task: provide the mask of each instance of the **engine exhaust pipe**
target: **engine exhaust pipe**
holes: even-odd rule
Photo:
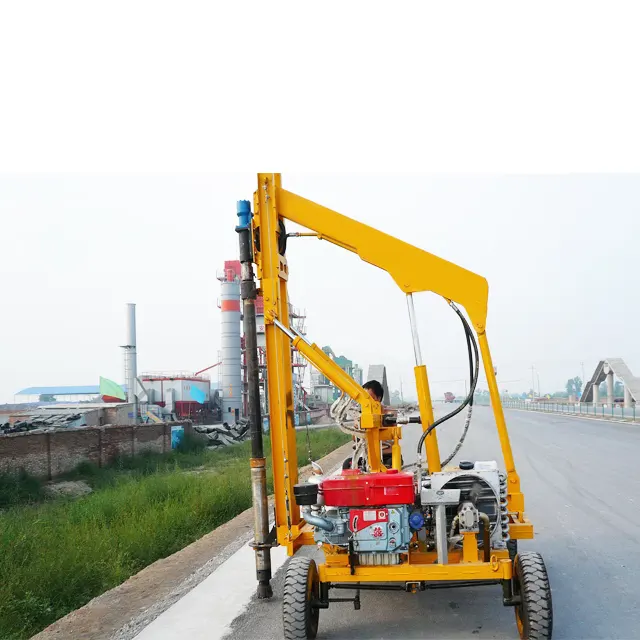
[[[490,520],[488,515],[483,512],[479,512],[479,518],[483,523],[483,557],[485,563],[490,562],[491,554],[491,544],[490,540],[491,534],[491,525]]]
[[[307,523],[317,527],[329,533],[334,531],[335,527],[333,522],[320,516],[312,515],[310,508],[303,508],[302,512],[304,519]]]
[[[245,347],[248,387],[248,403],[251,440],[251,480],[254,515],[254,540],[252,544],[255,553],[257,581],[258,579],[257,597],[261,599],[271,598],[273,594],[270,582],[272,577],[269,537],[269,522],[266,475],[266,462],[264,456],[260,397],[255,302],[257,295],[252,263],[253,261],[251,238],[251,209],[249,201],[239,201],[237,205],[238,225],[236,229],[239,235],[239,250],[241,266],[241,295],[243,306],[243,328],[245,339]]]

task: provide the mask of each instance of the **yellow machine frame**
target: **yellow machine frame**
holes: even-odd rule
[[[362,406],[361,427],[366,430],[370,470],[385,471],[380,459],[380,441],[393,439],[393,466],[399,469],[401,426],[383,428],[381,405],[318,348],[290,330],[287,287],[289,271],[286,257],[279,252],[279,234],[284,231],[281,221],[289,220],[311,230],[307,235],[315,236],[359,255],[361,259],[388,272],[405,294],[430,291],[458,304],[467,311],[477,335],[507,476],[507,494],[511,539],[533,538],[533,527],[524,514],[524,500],[515,466],[486,334],[488,283],[481,276],[373,228],[283,189],[280,174],[262,173],[258,175],[258,188],[254,195],[254,212],[251,229],[254,247],[254,258],[264,303],[270,430],[275,500],[275,521],[278,544],[286,546],[289,556],[304,544],[313,544],[313,529],[302,520],[292,490],[298,479],[291,359],[291,344],[340,389]],[[489,562],[479,561],[475,535],[463,541],[462,550],[449,552],[449,564],[437,564],[435,552],[416,548],[407,554],[402,565],[349,567],[348,554],[336,547],[324,544],[326,562],[318,567],[320,582],[350,582],[510,580],[513,566],[506,550],[492,550]],[[416,386],[423,431],[428,429],[434,419],[426,366],[419,362],[415,368]],[[431,473],[441,470],[436,429],[425,438],[426,462]]]

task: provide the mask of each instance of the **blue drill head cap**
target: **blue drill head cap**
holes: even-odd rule
[[[425,525],[423,514],[419,511],[415,511],[410,514],[409,518],[409,522],[411,529],[415,530],[419,530]]]
[[[239,219],[238,224],[236,231],[244,230],[249,228],[250,223],[252,215],[251,210],[251,205],[250,201],[245,200],[241,200],[237,202],[237,215]]]

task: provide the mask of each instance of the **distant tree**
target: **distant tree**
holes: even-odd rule
[[[41,394],[39,397],[39,401],[42,402],[55,402],[55,398],[53,395],[49,394]]]
[[[568,380],[567,381],[565,387],[567,395],[580,395],[582,388],[583,383],[581,377],[577,376]]]
[[[574,379],[574,383],[575,395],[580,395],[582,391],[583,386],[583,382],[581,378],[577,375]]]

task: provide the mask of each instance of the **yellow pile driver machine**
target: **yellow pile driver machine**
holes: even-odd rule
[[[349,599],[359,610],[361,590],[395,589],[413,593],[427,589],[501,584],[503,604],[514,608],[520,638],[551,639],[552,625],[551,591],[543,559],[535,552],[518,553],[517,540],[533,538],[533,527],[525,515],[524,500],[511,449],[486,334],[488,287],[485,279],[461,267],[284,189],[279,174],[260,174],[253,202],[238,201],[238,226],[242,279],[241,286],[247,367],[252,449],[251,465],[255,536],[254,540],[259,598],[271,598],[270,548],[282,544],[292,556],[303,545],[321,546],[325,562],[318,565],[308,557],[295,557],[288,563],[283,596],[284,636],[288,640],[316,637],[320,610]],[[357,254],[361,259],[389,273],[406,296],[414,350],[419,417],[387,416],[379,403],[313,343],[295,331],[289,323],[287,241],[286,220],[296,223],[310,231],[289,235],[317,237]],[[327,477],[319,471],[307,482],[299,482],[291,366],[291,348],[295,348],[342,391],[344,400],[359,404],[360,416],[353,429],[366,451],[366,463]],[[463,325],[469,353],[470,387],[469,396],[448,415],[434,419],[426,366],[422,361],[412,295],[426,290],[436,293],[450,305]],[[484,367],[504,463],[504,471],[494,461],[460,462],[458,466],[447,467],[459,447],[445,461],[441,460],[437,437],[437,426],[466,408],[465,437],[481,360]],[[263,295],[266,339],[267,388],[275,502],[274,526],[270,528],[267,495],[257,353],[255,301],[258,294]],[[420,422],[422,431],[412,472],[402,470],[400,441],[403,422]],[[385,467],[381,459],[381,441],[392,441],[392,466]],[[352,599],[330,597],[341,588],[357,592]]]

